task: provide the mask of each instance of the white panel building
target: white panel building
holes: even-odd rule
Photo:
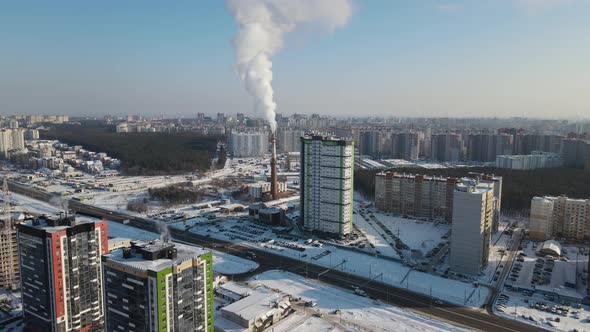
[[[304,226],[307,230],[334,235],[341,236],[351,233],[353,229],[352,225],[353,213],[353,190],[354,146],[353,141],[317,135],[301,137],[301,165],[300,202],[301,216]]]
[[[255,157],[262,156],[268,152],[268,141],[269,143],[268,133],[263,131],[257,132],[242,132],[232,131],[230,139],[230,146],[233,157]]]
[[[474,186],[464,183],[457,185],[454,193],[452,226],[450,254],[450,267],[452,271],[463,274],[477,276],[487,264],[491,239],[491,232],[493,212],[493,187]]]

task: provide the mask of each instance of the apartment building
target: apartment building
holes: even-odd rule
[[[479,185],[475,182],[472,183],[464,182],[459,184],[454,192],[453,205],[453,221],[451,231],[450,258],[450,267],[452,271],[463,274],[477,276],[488,263],[489,251],[491,236],[493,213],[493,188],[485,187]]]
[[[555,197],[546,196],[544,197],[534,197],[531,202],[531,209],[529,223],[529,235],[531,239],[540,240],[544,240],[556,237],[562,237],[571,240],[582,240],[590,236],[590,199],[574,199],[563,196]]]
[[[199,248],[177,245],[159,241],[141,242],[132,241],[131,247],[117,249],[102,257],[104,273],[106,316],[106,331],[154,331],[173,332],[198,331],[213,332],[214,328],[213,322],[214,318],[212,256],[210,251]]]
[[[269,138],[267,132],[259,131],[244,132],[232,131],[230,138],[230,150],[233,157],[255,157],[262,156],[268,152]]]
[[[352,228],[354,153],[354,141],[318,135],[301,137],[300,172],[300,213],[304,226],[307,230],[339,236],[343,236],[352,232]]]
[[[563,166],[563,160],[559,154],[538,151],[534,151],[531,155],[498,155],[496,158],[496,168],[502,168],[518,170],[528,170],[542,168],[554,168]]]
[[[378,173],[375,178],[375,207],[382,211],[418,218],[426,218],[430,220],[443,220],[449,222],[453,221],[453,203],[457,185],[461,183],[474,183],[475,186],[490,189],[493,195],[492,206],[492,230],[497,231],[500,215],[501,207],[502,177],[486,174],[470,173],[469,177],[460,179],[390,172],[388,173]]]
[[[42,332],[82,331],[95,332],[104,331],[104,312],[102,274],[100,256],[108,252],[107,221],[92,222],[75,220],[75,216],[62,215],[56,216],[43,216],[32,220],[28,220],[18,225],[18,237],[22,295],[25,331]]]
[[[414,160],[418,159],[421,148],[422,138],[423,134],[416,132],[407,132],[405,133],[395,133],[391,134],[391,157],[397,159]]]
[[[305,131],[299,129],[279,128],[277,132],[277,139],[278,151],[282,153],[295,152],[300,152],[301,145],[300,142],[300,138],[305,135]]]
[[[463,141],[461,135],[457,134],[433,134],[431,137],[430,158],[431,160],[440,161],[457,161],[461,159],[463,154]]]
[[[16,228],[17,224],[23,221],[24,215],[20,214],[16,214],[13,216],[5,215],[0,221],[0,289],[12,290],[16,290],[20,288],[20,274],[18,252],[17,230]]]
[[[452,212],[453,194],[457,178],[431,177],[423,175],[403,174],[394,172],[377,174],[375,180],[375,205],[377,209],[387,212],[421,218],[436,219],[440,219],[450,222],[452,218]]]
[[[25,148],[25,142],[24,137],[25,129],[21,128],[14,129],[0,129],[0,156],[5,157],[8,155],[8,151],[18,149],[16,150],[21,150]]]

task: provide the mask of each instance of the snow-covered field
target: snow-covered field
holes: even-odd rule
[[[417,249],[425,253],[432,249],[442,241],[442,237],[450,230],[450,225],[446,224],[441,224],[430,221],[423,221],[392,216],[388,216],[387,214],[376,212],[371,212],[377,220],[383,223],[391,232],[397,236],[399,233],[399,238],[412,249]]]
[[[314,312],[318,311],[325,315],[321,318],[313,318],[302,320],[301,316],[296,316],[285,322],[279,324],[272,329],[276,331],[304,331],[308,332],[329,331],[332,325],[340,324],[353,331],[463,331],[463,329],[419,315],[357,295],[352,292],[306,279],[300,276],[287,272],[272,270],[254,276],[249,283],[276,289],[307,301],[313,301],[317,303],[317,308],[308,309]],[[340,309],[340,314],[334,314],[336,309]],[[289,325],[288,329],[280,328]],[[331,320],[336,324],[330,324]]]
[[[489,289],[482,287],[477,288],[471,283],[448,279],[426,273],[413,270],[409,267],[399,263],[367,254],[326,245],[319,247],[305,244],[303,240],[295,242],[299,247],[306,248],[303,252],[273,244],[258,242],[263,239],[278,239],[269,227],[244,221],[240,222],[237,220],[229,219],[221,223],[213,224],[203,224],[193,227],[189,231],[203,235],[208,235],[212,238],[237,242],[302,261],[331,268],[337,266],[338,270],[344,271],[367,278],[372,278],[396,286],[409,289],[422,294],[429,295],[459,305],[479,307],[485,303],[489,293]],[[169,227],[184,229],[181,223]],[[294,241],[284,241],[294,243]]]

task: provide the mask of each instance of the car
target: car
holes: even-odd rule
[[[443,301],[437,299],[438,300],[436,300],[433,302],[437,305],[443,305],[444,304]]]
[[[308,301],[303,304],[307,307],[313,307],[317,306],[317,303],[313,301]]]

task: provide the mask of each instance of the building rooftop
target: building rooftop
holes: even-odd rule
[[[261,289],[252,290],[252,294],[223,308],[222,311],[230,312],[239,316],[247,320],[253,320],[257,317],[266,313],[272,309],[272,304],[280,299],[280,294]]]
[[[201,256],[209,251],[202,248],[180,245],[157,240],[148,242],[138,241],[133,241],[131,248],[123,248],[114,250],[109,254],[103,256],[105,260],[142,270],[149,270],[158,271]]]
[[[24,226],[42,230],[48,233],[52,233],[62,231],[75,226],[87,224],[94,224],[95,222],[90,220],[76,219],[75,213],[61,212],[59,214],[51,215],[43,215],[37,218],[33,218],[24,221],[21,225]]]

